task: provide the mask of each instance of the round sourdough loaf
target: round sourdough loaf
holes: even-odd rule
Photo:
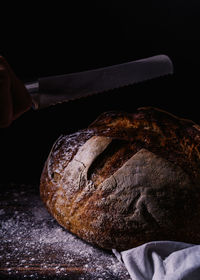
[[[125,250],[149,241],[158,240],[175,240],[193,243],[200,243],[200,127],[192,121],[179,118],[167,112],[152,107],[138,108],[135,113],[115,112],[108,112],[104,113],[86,129],[70,135],[61,136],[54,144],[42,172],[40,185],[41,197],[49,211],[62,226],[86,241],[105,249],[112,249]]]

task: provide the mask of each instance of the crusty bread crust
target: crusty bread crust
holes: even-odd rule
[[[84,240],[106,249],[115,248],[119,250],[128,249],[146,242],[154,240],[176,240],[194,243],[200,243],[200,127],[192,121],[179,118],[169,113],[156,108],[147,107],[138,109],[134,114],[122,112],[107,112],[103,114],[87,128],[71,135],[61,136],[54,145],[45,164],[41,177],[40,191],[42,199],[50,212],[61,225]]]

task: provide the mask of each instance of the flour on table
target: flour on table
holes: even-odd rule
[[[86,243],[70,233],[59,225],[51,215],[47,211],[39,197],[37,186],[33,187],[21,185],[18,189],[18,193],[12,191],[12,187],[9,191],[9,201],[5,200],[0,202],[0,276],[4,274],[5,280],[8,275],[15,276],[15,279],[20,276],[25,279],[49,279],[48,277],[53,275],[55,280],[60,279],[60,275],[65,276],[65,279],[99,280],[110,279],[130,279],[128,273],[125,268],[116,258],[113,254],[94,247]],[[72,272],[77,273],[77,278],[67,278]],[[8,204],[12,200],[12,207]]]

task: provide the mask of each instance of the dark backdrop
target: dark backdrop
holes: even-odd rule
[[[149,105],[159,107],[183,117],[192,119],[199,124],[199,78],[200,56],[199,29],[200,7],[199,1],[160,1],[109,1],[105,4],[101,1],[79,1],[56,3],[43,5],[37,3],[25,2],[20,6],[12,3],[9,7],[1,7],[1,24],[0,53],[4,55],[18,76],[24,81],[30,81],[42,76],[74,72],[128,61],[162,53],[169,55],[174,65],[174,75],[142,84],[108,92],[100,95],[60,105],[37,112],[31,110],[16,121],[9,128],[0,130],[1,138],[1,171],[2,181],[38,182],[43,165],[52,144],[60,134],[73,132],[86,126],[102,112],[108,110],[118,110],[133,111],[139,106]]]

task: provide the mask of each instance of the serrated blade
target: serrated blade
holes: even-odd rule
[[[68,101],[95,94],[121,87],[137,83],[173,73],[173,64],[169,57],[165,55],[158,55],[134,61],[102,68],[69,74],[63,75],[40,78],[37,83],[30,84],[26,86],[32,96],[35,108],[42,108]]]

